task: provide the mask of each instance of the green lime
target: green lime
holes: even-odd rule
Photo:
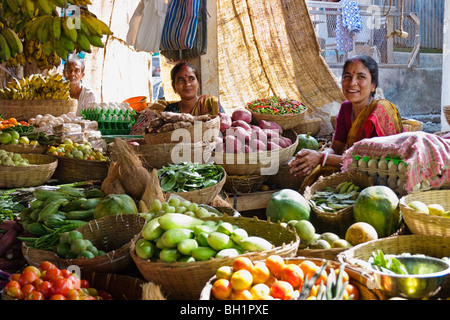
[[[84,251],[86,251],[87,245],[85,240],[83,239],[76,239],[71,242],[71,251],[78,255],[82,253]]]
[[[83,239],[83,237],[82,233],[76,230],[71,230],[73,231],[69,231],[67,235],[67,243],[68,241],[71,245],[73,241],[77,239]]]
[[[71,245],[67,242],[59,242],[56,249],[57,254],[62,257],[66,257],[67,253],[70,251],[71,247]]]
[[[94,253],[93,253],[89,251],[85,251],[81,252],[78,256],[78,258],[82,258],[82,257],[90,259],[95,257]]]
[[[98,254],[98,249],[96,247],[92,245],[88,245],[86,249],[86,251],[92,252],[96,257]]]

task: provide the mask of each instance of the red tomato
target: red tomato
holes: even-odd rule
[[[44,281],[44,280],[40,278],[38,279],[37,279],[32,283],[35,288],[38,288],[40,284]]]
[[[98,295],[104,300],[113,300],[113,298],[109,293],[104,290],[98,290]]]
[[[23,271],[22,272],[22,273],[26,271],[30,271],[36,273],[40,278],[41,272],[38,267],[32,266],[28,266],[26,267],[25,267]]]
[[[49,299],[50,300],[66,300],[65,296],[64,296],[60,294],[54,294],[56,295],[52,295]]]
[[[37,274],[31,271],[23,271],[20,276],[19,279],[19,284],[20,282],[21,286],[25,286],[26,284],[30,284],[34,281],[39,278]]]
[[[80,287],[82,288],[86,288],[86,289],[90,287],[89,281],[85,279],[81,279],[80,282]]]
[[[67,278],[72,275],[72,272],[67,269],[61,269],[61,275],[65,278]]]
[[[22,287],[22,292],[25,297],[32,292],[36,290],[36,289],[33,284],[26,284],[26,285]]]
[[[60,294],[64,296],[67,295],[70,289],[73,289],[73,285],[70,280],[68,280],[64,278],[59,278],[53,283],[52,292],[53,295]]]
[[[46,271],[43,277],[43,280],[52,281],[52,279],[54,279],[62,277],[62,273],[60,269],[54,268],[53,268],[46,270]]]
[[[37,291],[34,291],[26,295],[26,300],[45,300],[45,296],[41,292]]]
[[[6,291],[11,288],[15,288],[20,289],[21,287],[20,283],[18,281],[14,280],[11,280],[6,284],[5,289]]]
[[[43,281],[37,288],[37,292],[38,291],[42,293],[47,300],[52,294],[52,286],[51,282],[47,281]]]
[[[54,264],[48,261],[43,261],[39,266],[39,268],[41,271],[45,271],[50,269],[57,268]]]
[[[9,280],[14,281],[18,281],[20,277],[20,273],[15,273],[11,275],[9,279]]]
[[[70,289],[67,295],[66,294],[66,299],[69,300],[80,300],[80,294],[79,290],[75,289]]]
[[[11,297],[19,300],[23,298],[23,294],[20,288],[14,287],[9,288],[11,289],[6,290],[6,294]]]

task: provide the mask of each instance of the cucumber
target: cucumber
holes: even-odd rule
[[[176,261],[180,262],[184,262],[186,263],[195,262],[195,259],[191,256],[183,256]]]
[[[34,209],[29,215],[29,216],[33,221],[37,221],[39,217],[39,212],[40,214],[41,209]]]
[[[30,208],[34,210],[35,209],[40,209],[44,207],[44,205],[45,201],[41,200],[35,200],[31,202],[30,203]]]
[[[217,251],[221,251],[220,250],[232,248],[234,246],[234,242],[231,239],[229,235],[219,232],[216,231],[209,233],[207,240],[209,246],[213,249]]]
[[[227,248],[229,249],[224,249],[219,251],[216,255],[215,257],[216,259],[220,258],[224,258],[235,257],[243,253],[241,252],[235,248]]]
[[[204,232],[200,232],[195,238],[199,244],[199,246],[205,246],[205,247],[209,246],[207,239],[209,234],[209,233]]]
[[[244,251],[248,251],[252,252],[257,251],[264,251],[269,250],[273,248],[273,244],[271,243],[267,240],[263,238],[255,236],[252,236],[245,238],[240,241],[239,244]]]
[[[155,244],[158,249],[163,249],[167,248],[163,242],[162,239],[162,237],[161,237],[157,239]]]
[[[197,261],[206,261],[214,257],[217,253],[215,250],[210,247],[200,246],[199,247],[192,250],[192,257]]]
[[[65,214],[66,218],[70,220],[88,220],[93,219],[94,215],[94,209],[90,209],[86,210],[78,210],[67,212]]]
[[[160,226],[159,222],[159,218],[155,218],[151,220],[146,222],[142,230],[142,237],[147,240],[154,240],[160,237],[161,237],[164,232],[164,229]]]
[[[191,255],[193,250],[199,247],[198,242],[194,239],[184,239],[180,241],[177,246],[177,250],[182,254],[186,256],[190,256]]]
[[[106,196],[102,190],[97,188],[93,188],[95,189],[91,189],[87,191],[86,190],[85,197],[89,199],[90,198],[101,198]]]
[[[184,228],[177,228],[175,229],[170,229],[164,232],[162,236],[161,235],[162,242],[166,247],[171,248],[176,248],[178,244],[181,240],[194,238],[194,235],[193,230]]]
[[[167,213],[162,216],[159,219],[160,226],[165,230],[180,228],[192,229],[196,226],[204,223],[204,221],[200,219],[183,214],[179,213]]]
[[[81,209],[86,209],[84,210],[90,209],[94,209],[103,198],[90,198],[88,199],[84,199],[86,200],[82,202],[80,206]]]
[[[86,200],[87,202],[87,199],[85,198],[79,198],[69,202],[69,203],[61,207],[61,210],[65,212],[68,212],[82,209],[82,207],[81,207]]]
[[[203,232],[208,233],[212,232],[217,230],[217,226],[212,226],[205,224],[201,224],[203,225],[198,225],[193,228],[193,229],[195,236]]]
[[[47,200],[47,198],[58,193],[57,191],[53,190],[49,190],[39,189],[34,192],[34,197],[35,195],[36,200],[40,200],[43,201]]]
[[[181,254],[179,253],[177,249],[169,248],[165,248],[164,250],[163,248],[159,254],[159,256],[160,260],[164,262],[171,262],[175,261],[180,258],[181,258]]]

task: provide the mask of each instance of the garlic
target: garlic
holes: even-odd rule
[[[30,125],[34,125],[36,121],[36,119],[35,118],[31,118],[27,121]]]
[[[41,121],[38,126],[41,127],[47,126],[47,123],[43,121]]]

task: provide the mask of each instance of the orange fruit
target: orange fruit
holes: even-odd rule
[[[278,280],[273,283],[270,288],[270,293],[273,298],[277,299],[284,300],[287,295],[288,297],[288,293],[289,293],[295,290],[294,289],[290,283],[286,281],[280,280]]]
[[[302,269],[296,264],[289,263],[284,266],[281,271],[281,280],[287,281],[288,282],[292,285],[294,289],[296,289],[302,286],[303,282],[304,275]]]
[[[327,281],[327,277],[328,275],[326,270],[324,269],[320,275],[317,279],[315,283],[316,285],[320,285],[321,282],[325,285]]]
[[[277,255],[270,255],[270,256],[266,258],[265,263],[269,270],[271,274],[278,278],[282,277],[281,276],[281,271],[285,263],[283,258],[281,256]]]
[[[233,290],[239,290],[250,289],[253,281],[253,276],[248,270],[242,269],[233,273],[230,279],[231,287],[232,285]]]
[[[358,289],[355,285],[349,284],[348,283],[345,289],[349,296],[352,295],[353,295],[352,300],[359,300],[360,294]]]
[[[255,300],[266,300],[267,298],[270,294],[270,287],[265,284],[261,283],[259,283],[255,285],[249,290],[252,295],[254,301]]]
[[[376,230],[373,226],[368,223],[364,222],[356,222],[349,227],[346,232],[345,236],[345,240],[349,242],[353,246],[373,240],[378,239],[378,235]]]
[[[233,274],[233,270],[231,266],[222,266],[218,268],[216,272],[216,278],[219,279],[225,279],[229,280],[230,279],[232,274]]]
[[[271,275],[270,275],[268,279],[265,283],[266,285],[270,287],[273,283],[274,282],[278,280],[275,276]]]
[[[232,289],[230,281],[226,279],[218,279],[213,283],[212,288],[212,292],[215,298],[219,300],[223,300],[228,298],[230,295],[232,291]]]
[[[238,290],[233,292],[233,300],[253,300],[253,297],[250,291],[246,289],[242,289],[244,290]]]
[[[304,275],[304,280],[309,279],[313,276],[318,266],[312,261],[310,260],[303,260],[299,265],[299,266],[302,270]]]
[[[232,267],[234,272],[244,269],[245,270],[249,270],[247,271],[251,272],[253,268],[253,264],[252,260],[247,257],[240,256],[242,257],[237,257],[233,262]]]
[[[253,277],[253,284],[265,283],[269,278],[270,276],[270,272],[268,268],[265,264],[264,262],[260,261],[255,264],[251,272]]]

